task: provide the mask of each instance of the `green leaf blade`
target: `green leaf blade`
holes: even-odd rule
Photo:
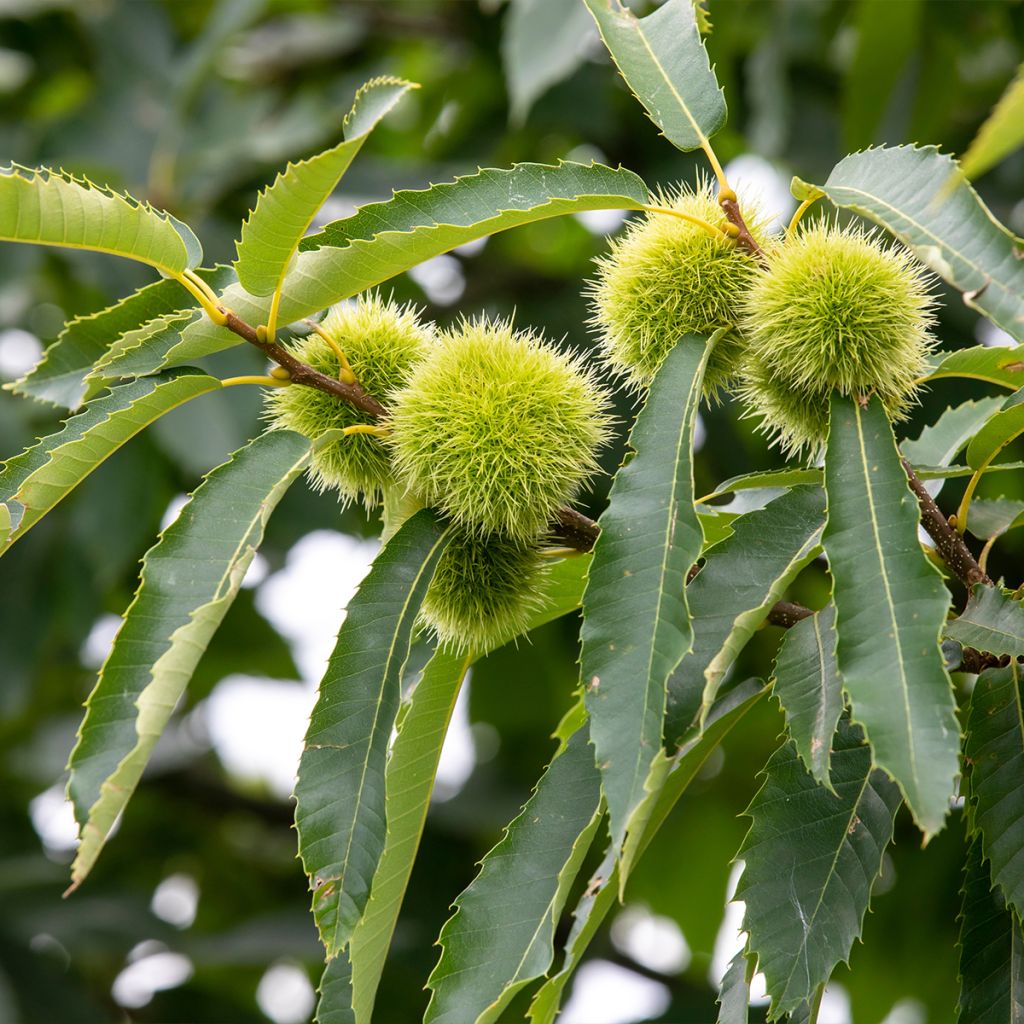
[[[547,971],[553,961],[555,928],[568,891],[600,822],[600,783],[585,730],[577,730],[552,760],[520,815],[510,823],[501,841],[483,858],[479,875],[456,900],[456,912],[443,927],[439,940],[443,952],[427,983],[432,992],[424,1024],[492,1024],[518,990]]]
[[[744,926],[750,937],[750,948],[765,976],[774,1017],[795,1010],[826,982],[837,964],[846,960],[860,932],[874,882],[881,872],[883,853],[892,839],[895,814],[901,802],[897,788],[881,772],[872,768],[871,754],[860,729],[843,720],[836,734],[831,758],[834,794],[818,785],[806,771],[792,744],[787,742],[767,763],[764,783],[747,812],[753,822],[737,856],[745,865],[735,896],[746,903]]]
[[[661,750],[667,678],[691,645],[693,637],[685,589],[686,574],[701,552],[702,533],[693,502],[692,435],[711,343],[694,337],[682,339],[661,365],[628,441],[636,455],[615,476],[584,594],[584,620],[581,635],[581,678],[590,719],[590,733],[607,800],[613,844],[623,843],[633,815],[645,797],[647,779]]]
[[[984,469],[999,453],[1005,447],[1024,432],[1024,387],[1013,395],[1006,399],[999,411],[989,419],[973,437],[967,447],[967,463],[974,470]]]
[[[952,686],[938,644],[951,598],[938,573],[921,551],[918,535],[919,512],[898,455],[892,429],[877,398],[863,409],[853,400],[833,396],[826,456],[825,482],[829,509],[824,544],[834,582],[838,665],[856,719],[864,728],[878,764],[897,782],[927,840],[943,826],[959,767],[959,734]]]
[[[1004,668],[987,669],[980,675],[972,696],[965,747],[971,766],[970,790],[973,803],[973,818],[984,855],[991,865],[991,880],[999,886],[1007,903],[1019,916],[1024,905],[1024,859],[1020,856],[1024,841],[1024,796],[1020,783],[1024,762],[1024,705],[1020,690],[1020,667],[1012,662]]]
[[[344,140],[330,149],[304,161],[289,164],[259,196],[255,208],[243,224],[235,264],[238,280],[249,293],[256,296],[270,295],[280,286],[301,240],[317,212],[333,191],[372,130],[414,84],[400,79],[381,77],[367,82],[356,94],[353,106],[345,119]]]
[[[171,372],[115,387],[66,421],[62,429],[48,436],[6,463],[0,474],[0,503],[6,504],[12,516],[13,526],[0,553],[20,538],[108,457],[151,422],[190,399],[221,388],[221,381],[192,370]]]
[[[961,615],[946,624],[945,635],[963,645],[997,655],[1009,655],[1016,657],[1024,654],[1024,609],[1019,601],[1002,592],[999,588],[977,584],[972,590],[968,603]]]
[[[197,238],[188,227],[171,216],[121,194],[97,187],[62,171],[24,168],[13,164],[0,170],[0,240],[89,250],[127,257],[152,266],[165,276],[172,277],[197,266],[202,260],[202,250]]]
[[[770,502],[767,506],[737,518],[732,525],[734,534],[709,550],[705,564],[687,588],[687,600],[691,611],[694,634],[693,647],[669,678],[666,737],[670,742],[682,737],[698,718],[705,718],[727,670],[794,577],[817,553],[825,517],[824,493],[820,487],[798,486]]]
[[[1016,77],[1010,84],[960,160],[961,168],[966,178],[976,178],[994,166],[1024,143],[1024,65],[1020,66]]]
[[[1024,339],[1024,262],[1015,236],[996,221],[951,158],[932,147],[906,147],[884,147],[853,154],[838,163],[822,188],[833,203],[872,219],[901,239],[939,276],[963,293],[964,301],[1020,341]]]
[[[366,904],[373,875],[384,847],[386,830],[385,783],[387,747],[399,706],[401,671],[408,654],[413,627],[421,600],[451,531],[429,510],[424,510],[411,517],[382,550],[349,607],[320,688],[305,740],[295,791],[299,852],[313,892],[313,913],[329,959],[335,956],[348,942]]]
[[[830,606],[798,622],[786,632],[776,658],[774,678],[774,691],[785,712],[789,733],[799,756],[812,776],[823,787],[831,789],[829,764],[832,738],[843,709],[842,685],[835,659],[836,638],[834,608]]]
[[[295,433],[274,430],[256,439],[208,475],[178,516],[144,558],[138,590],[87,703],[77,743],[70,757],[68,790],[83,837],[72,870],[73,885],[79,885],[94,864],[117,817],[129,801],[159,737],[205,649],[238,592],[243,576],[262,539],[264,525],[277,503],[308,462],[310,442]]]
[[[929,359],[928,372],[922,378],[922,382],[940,379],[955,378],[977,379],[1016,391],[1024,384],[1024,345],[1008,348],[981,345],[954,351],[937,351]]]
[[[638,20],[619,0],[584,0],[598,26],[603,40],[629,87],[645,108],[649,116],[669,141],[683,151],[708,147],[708,141],[727,121],[727,109],[724,94],[719,86],[700,35],[693,0],[669,0],[648,16]]]

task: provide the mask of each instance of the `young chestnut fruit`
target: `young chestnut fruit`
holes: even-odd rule
[[[833,391],[849,396],[878,395],[892,420],[904,419],[911,405],[929,353],[936,343],[931,331],[934,304],[925,270],[905,247],[885,244],[874,234],[857,227],[842,229],[833,224],[819,223],[806,228],[770,254],[767,267],[757,273],[743,300],[742,328],[749,345],[739,393],[753,415],[761,417],[761,429],[790,454],[819,455],[827,438],[829,398]]]
[[[404,388],[393,396],[387,441],[400,482],[478,536],[497,534],[526,543],[543,534],[558,508],[573,498],[584,481],[598,469],[597,450],[608,441],[610,426],[607,395],[579,359],[556,350],[531,331],[515,331],[510,321],[466,320],[441,335],[429,358],[417,365]]]
[[[752,281],[758,266],[757,258],[724,235],[714,236],[699,226],[665,213],[650,212],[629,224],[624,234],[610,243],[610,252],[597,260],[597,276],[587,287],[592,306],[591,326],[597,330],[603,360],[635,389],[647,388],[667,353],[687,334],[708,335],[720,327],[737,322],[739,300]],[[660,196],[657,204],[717,226],[727,223],[709,181],[702,181],[695,192],[682,186]],[[704,381],[705,394],[711,399],[734,379],[745,346],[741,333],[734,329],[720,340],[710,358]],[[755,204],[743,204],[749,230],[763,248],[771,242]]]
[[[481,535],[470,530],[461,530],[451,541],[441,556],[420,610],[421,621],[432,630],[440,644],[460,650],[480,652],[499,646],[524,631],[539,599],[538,589],[545,573],[545,564],[534,545],[499,535]]]
[[[372,396],[387,405],[393,392],[405,385],[414,367],[430,352],[435,340],[433,329],[419,322],[415,308],[386,301],[374,292],[330,308],[320,327],[344,354],[357,381]],[[310,469],[311,480],[318,489],[336,488],[345,504],[361,497],[368,510],[378,506],[381,500],[383,488],[394,482],[388,452],[379,438],[365,434],[353,434],[325,444],[314,454]],[[273,426],[293,430],[315,440],[330,430],[374,422],[372,417],[353,406],[311,387],[291,386],[267,389],[266,414]],[[289,347],[295,357],[330,377],[339,378],[345,370],[335,347],[318,333],[312,332]]]

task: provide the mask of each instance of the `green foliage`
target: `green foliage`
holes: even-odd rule
[[[433,630],[440,645],[474,651],[495,647],[524,631],[540,598],[544,574],[544,564],[534,545],[498,534],[482,536],[471,530],[461,529],[453,538],[441,558],[421,609],[422,621]]]
[[[891,419],[904,419],[933,341],[930,331],[932,302],[922,270],[905,249],[884,247],[879,240],[858,230],[842,230],[821,222],[798,233],[770,257],[767,269],[758,275],[745,296],[742,329],[747,337],[750,356],[741,397],[761,420],[760,428],[788,452],[819,455],[827,437],[829,400],[833,392],[846,396],[878,395]]]
[[[937,643],[951,599],[938,574],[921,551],[917,536],[919,518],[885,413],[876,398],[863,409],[858,402],[835,396],[832,401],[825,478],[829,517],[823,538],[833,580],[837,638],[836,659],[855,720],[864,727],[876,763],[897,782],[926,840],[940,830],[948,813],[959,763],[959,732],[951,683]]]
[[[191,229],[175,218],[127,196],[102,188],[62,171],[46,169],[35,170],[14,165],[0,170],[0,240],[82,249],[122,256],[150,265],[169,278],[198,266],[202,258],[202,247]]]
[[[776,658],[773,681],[774,693],[785,711],[788,731],[798,754],[809,772],[820,785],[832,790],[830,771],[831,741],[843,708],[842,685],[835,659],[835,608],[831,605],[798,622],[788,630],[781,644]]]
[[[400,482],[449,514],[459,524],[482,535],[499,534],[530,543],[544,532],[558,510],[598,468],[596,454],[608,437],[607,399],[593,375],[578,359],[559,352],[531,331],[515,331],[510,321],[467,320],[443,335],[431,357],[418,366],[393,401],[388,442]]]
[[[994,218],[951,158],[932,147],[905,147],[875,149],[845,157],[833,170],[822,188],[832,202],[870,218],[900,238],[934,273],[963,293],[964,303],[986,316],[1018,340],[1024,340],[1024,270],[1015,236]]]
[[[618,0],[584,0],[598,26],[603,40],[624,78],[655,124],[669,141],[684,151],[707,146],[710,138],[725,124],[727,112],[724,94],[718,84],[702,41],[692,0],[669,0],[646,18],[638,19]]]
[[[969,147],[960,160],[961,169],[966,178],[976,178],[987,171],[1024,144],[1024,65],[1022,65],[1015,78],[1009,85],[988,119],[983,124]]]
[[[609,253],[598,260],[597,278],[589,285],[593,311],[592,326],[597,330],[605,362],[634,388],[647,388],[668,352],[687,335],[708,335],[721,328],[733,326],[739,317],[738,304],[755,277],[757,260],[722,233],[712,234],[691,222],[662,213],[650,212],[631,224],[623,236],[611,240]],[[657,205],[717,227],[725,222],[709,181],[703,181],[695,192],[684,187],[658,196]],[[719,341],[712,354],[705,377],[705,390],[711,397],[730,385],[744,353],[744,339],[737,331],[728,331]],[[767,246],[767,236],[756,214],[747,213],[756,237]]]
[[[874,766],[861,729],[843,720],[833,740],[831,766],[834,793],[817,784],[806,771],[792,744],[785,744],[767,763],[764,783],[747,812],[753,823],[738,855],[745,865],[735,896],[746,903],[744,926],[760,970],[764,973],[774,1019],[808,1001],[838,963],[846,961],[860,932],[874,882],[881,872],[883,854],[893,836],[893,821],[901,800],[895,786]]]
[[[335,346],[340,347],[358,381],[371,396],[385,403],[408,382],[418,364],[430,354],[436,340],[432,328],[421,323],[413,306],[400,306],[373,293],[331,308],[319,327],[335,342],[334,346],[314,330],[288,348],[297,359],[336,380],[343,368]],[[377,436],[356,433],[345,437],[325,438],[317,447],[310,466],[311,483],[319,490],[336,489],[345,504],[361,499],[367,510],[379,506],[386,488],[396,487],[387,450]],[[267,390],[265,400],[267,417],[274,427],[289,429],[316,440],[333,431],[373,422],[368,414],[321,391],[310,388],[287,386]]]
[[[940,351],[933,353],[930,360],[931,366],[923,382],[949,378],[965,378],[983,381],[1016,390],[1024,384],[1024,346],[1009,348],[979,346],[950,352]]]
[[[750,1003],[750,988],[748,960],[745,950],[741,949],[734,957],[730,963],[722,980],[718,998],[719,1005],[718,1024],[748,1024]]]
[[[310,443],[294,433],[280,431],[261,436],[211,473],[143,561],[138,592],[127,611],[111,652],[89,698],[76,745],[70,756],[68,789],[82,838],[71,870],[73,885],[80,885],[93,866],[118,815],[125,809],[159,738],[209,642],[233,602],[262,537],[266,522],[279,500],[309,460]],[[183,579],[179,566],[195,567]],[[205,527],[215,520],[219,526],[215,533]]]
[[[295,789],[295,815],[300,854],[313,894],[313,913],[329,960],[346,947],[365,907],[376,866],[385,844],[385,772],[388,742],[397,717],[400,698],[400,680],[420,602],[451,532],[428,510],[423,510],[407,522],[386,546],[351,603],[319,690],[306,736]]]
[[[266,295],[278,290],[301,240],[317,212],[335,188],[371,131],[413,85],[400,79],[381,77],[370,80],[357,91],[353,105],[343,122],[344,141],[308,160],[289,165],[259,197],[255,207],[242,226],[235,267],[240,284],[254,296]]]
[[[583,601],[585,618],[581,634],[581,679],[590,720],[590,734],[602,778],[613,844],[620,847],[655,777],[665,771],[661,753],[668,677],[694,642],[684,583],[700,552],[702,535],[694,507],[692,456],[694,424],[705,369],[714,343],[690,336],[682,340],[663,363],[629,438],[636,455],[617,473],[600,531]]]
[[[961,614],[946,625],[945,635],[967,646],[998,655],[1024,656],[1024,609],[1018,601],[997,588],[978,584],[973,590],[966,607]]]
[[[1003,402],[999,411],[994,415],[975,433],[967,447],[967,463],[971,468],[976,470],[984,468],[1012,441],[1024,431],[1024,387]]]

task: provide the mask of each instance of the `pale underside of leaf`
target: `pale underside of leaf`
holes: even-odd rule
[[[0,503],[7,504],[13,526],[0,553],[16,541],[117,449],[154,420],[190,399],[220,388],[222,382],[197,371],[172,371],[165,374],[119,386],[92,402],[64,424],[61,430],[43,439],[5,464],[0,474]]]
[[[1024,266],[1020,246],[1013,234],[997,221],[962,174],[954,160],[933,147],[901,147],[872,149],[848,156],[838,163],[822,188],[832,202],[874,220],[906,243],[925,265],[962,293],[965,303],[989,318],[1019,341],[1024,339]]]
[[[233,601],[263,535],[264,525],[277,503],[308,462],[310,443],[298,434],[275,430],[256,439],[211,473],[144,559],[138,589],[87,704],[76,747],[71,754],[68,792],[82,833],[72,872],[73,884],[80,884],[94,864],[116,818],[129,801],[158,740],[210,640]]]
[[[692,457],[694,422],[710,347],[706,338],[684,337],[660,366],[628,441],[636,455],[617,473],[595,548],[583,602],[581,678],[590,720],[590,733],[608,807],[612,842],[622,844],[634,813],[646,796],[648,775],[661,752],[667,678],[691,645],[693,636],[686,600],[685,576],[701,552],[702,534],[694,507]]]
[[[938,644],[951,598],[938,573],[922,552],[918,538],[919,510],[899,458],[891,428],[879,401],[873,398],[865,409],[854,400],[833,396],[825,472],[829,514],[823,541],[834,583],[838,667],[856,719],[864,727],[877,764],[897,782],[927,840],[943,826],[959,767],[959,733],[952,687]]]
[[[242,226],[235,267],[241,285],[254,296],[268,295],[279,288],[302,238],[317,212],[333,191],[377,123],[393,108],[412,85],[399,79],[379,78],[366,83],[357,93],[353,107],[345,119],[345,138],[339,144],[305,161],[290,164],[258,198],[256,206]]]
[[[708,140],[726,123],[727,111],[724,94],[717,82],[699,31],[692,0],[669,0],[648,16],[639,19],[618,0],[585,0],[606,45],[622,75],[653,121],[669,141],[684,151],[708,147]]]
[[[967,605],[961,615],[945,624],[945,635],[963,645],[994,654],[1018,656],[1024,655],[1024,608],[1019,601],[1012,598],[997,587],[978,584],[972,590]]]
[[[313,891],[313,913],[329,959],[337,954],[347,943],[366,905],[372,878],[385,844],[385,776],[388,745],[399,707],[401,673],[408,655],[412,631],[422,598],[451,532],[429,509],[411,517],[382,550],[349,607],[320,688],[305,739],[295,791],[299,852]]]
[[[364,206],[351,217],[327,226],[323,231],[304,240],[294,264],[283,285],[279,323],[289,323],[307,317],[339,301],[376,286],[422,262],[472,240],[549,217],[596,209],[640,209],[650,201],[648,190],[638,175],[624,169],[564,162],[557,165],[521,164],[502,170],[490,169],[421,191],[397,192],[390,201]],[[239,337],[203,318],[185,329],[179,341],[149,351],[149,366],[142,373],[189,361],[240,344]],[[270,298],[252,297],[238,285],[226,289],[223,303],[252,325],[266,322]]]
[[[1024,387],[1004,401],[1001,408],[978,430],[967,446],[967,463],[974,470],[984,469],[999,453],[1005,447],[1024,432]]]
[[[976,379],[1017,391],[1024,383],[1024,346],[1007,348],[982,345],[950,352],[940,350],[928,358],[928,371],[922,378],[922,382],[950,378]]]
[[[827,981],[837,963],[846,961],[861,930],[872,887],[881,871],[883,854],[892,838],[895,814],[901,802],[897,788],[881,772],[872,768],[872,759],[861,730],[844,719],[835,735],[832,756],[833,793],[822,787],[808,774],[791,743],[786,743],[768,760],[764,783],[747,812],[753,823],[737,856],[745,864],[735,897],[745,903],[744,927],[771,997],[773,1019],[796,1009]]]
[[[719,1009],[717,1024],[748,1024],[750,997],[750,965],[745,950],[741,949],[732,959],[722,979],[717,999]]]
[[[152,266],[166,276],[173,276],[198,265],[203,255],[199,241],[188,227],[170,215],[61,171],[25,168],[15,165],[0,170],[0,240],[91,250],[130,258]]]
[[[553,961],[555,929],[570,886],[591,843],[602,815],[600,785],[585,729],[576,730],[553,759],[518,818],[512,821],[501,841],[483,858],[479,875],[455,901],[456,912],[443,927],[439,940],[443,954],[427,982],[432,994],[424,1024],[493,1024],[518,990],[547,971]]]

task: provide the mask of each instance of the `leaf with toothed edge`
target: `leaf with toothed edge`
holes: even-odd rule
[[[148,264],[169,278],[197,266],[203,257],[200,243],[190,228],[169,214],[60,170],[11,165],[0,169],[0,240],[90,250],[124,257]]]
[[[373,129],[410,89],[417,88],[414,84],[397,78],[379,77],[369,81],[357,91],[352,108],[343,121],[343,142],[305,161],[289,164],[259,196],[255,207],[242,226],[235,267],[239,282],[253,296],[269,295],[279,288],[302,238],[317,212],[333,191]]]
[[[960,989],[957,1010],[957,1024],[1021,1024],[1024,1020],[1024,937],[1019,920],[1007,907],[998,889],[993,888],[988,866],[983,860],[980,840],[975,835],[968,845],[962,892],[962,904],[959,916],[960,932],[958,943],[960,954],[958,970]]]
[[[645,819],[642,834],[635,840],[636,848],[627,864],[626,858],[619,858],[616,847],[610,846],[573,912],[573,925],[565,945],[565,956],[560,970],[545,981],[533,998],[529,1011],[530,1024],[553,1024],[558,1012],[563,991],[604,919],[615,905],[628,877],[629,866],[640,858],[707,758],[766,691],[762,680],[750,679],[740,683],[722,695],[709,717],[704,731],[694,730],[680,747],[670,771],[649,815]]]
[[[687,151],[707,146],[708,140],[726,123],[727,109],[724,94],[717,81],[699,31],[693,0],[669,0],[645,18],[638,18],[618,0],[584,0],[598,27],[604,42],[629,87],[666,138],[681,150]]]
[[[860,728],[843,719],[834,737],[831,764],[834,793],[815,783],[789,741],[768,760],[762,786],[746,812],[752,823],[736,857],[745,864],[734,898],[745,902],[743,929],[748,932],[750,950],[765,978],[773,1018],[795,1010],[827,981],[836,965],[846,961],[861,931],[872,888],[881,871],[884,851],[892,839],[895,815],[901,801],[897,787],[872,765],[872,756]]]
[[[651,200],[643,180],[627,169],[562,161],[556,165],[521,163],[507,169],[489,169],[420,191],[399,191],[388,201],[365,205],[349,218],[327,225],[322,233],[306,237],[284,283],[278,323],[294,322],[390,279],[431,258],[472,240],[532,222],[581,211],[605,209],[638,210]],[[148,351],[148,366],[135,366],[139,374],[186,362],[241,344],[238,336],[202,317],[185,329],[180,340]],[[225,289],[223,303],[249,324],[265,324],[271,299],[250,296],[239,284]]]
[[[975,434],[967,446],[967,463],[975,471],[983,469],[999,454],[999,452],[1024,432],[1024,387],[1005,400],[1000,408]]]
[[[371,1021],[375,995],[423,829],[444,737],[467,665],[466,658],[440,649],[426,665],[401,718],[386,768],[387,833],[384,850],[376,868],[365,913],[354,930],[349,950],[352,967],[351,1006],[360,1024]],[[541,584],[540,605],[530,618],[527,631],[579,608],[590,554],[561,560],[546,573]],[[338,1008],[338,1004],[324,995],[321,1000],[321,1011]]]
[[[833,600],[836,608],[837,664],[857,722],[864,727],[877,764],[897,782],[926,841],[943,827],[959,768],[959,732],[953,688],[938,644],[951,599],[939,572],[922,552],[918,536],[920,513],[897,449],[892,428],[877,397],[862,408],[856,400],[833,395],[825,463],[825,487],[828,498],[828,521],[823,538],[833,582]]]
[[[832,738],[843,709],[842,685],[835,659],[836,639],[834,621],[834,608],[831,604],[799,622],[786,631],[776,657],[773,682],[775,694],[783,708],[790,737],[809,772],[821,785],[831,790],[829,766]]]
[[[922,383],[938,379],[959,378],[980,380],[1017,391],[1024,383],[1024,346],[1009,348],[982,345],[950,352],[940,350],[928,357],[927,373],[920,379]]]
[[[482,860],[479,874],[455,901],[455,912],[440,932],[441,956],[427,983],[432,993],[423,1024],[493,1024],[518,990],[547,971],[553,961],[555,931],[564,902],[602,818],[600,783],[585,730],[580,728],[562,744],[518,817],[511,822],[501,840]]]
[[[749,963],[744,949],[740,949],[732,959],[722,979],[717,998],[719,1008],[717,1024],[748,1024],[749,1018],[751,964]]]
[[[595,547],[583,601],[584,616],[581,634],[581,678],[590,722],[589,729],[607,803],[613,843],[622,845],[634,814],[657,779],[648,777],[659,768],[668,676],[690,648],[693,636],[685,589],[686,574],[701,553],[702,533],[693,502],[693,432],[706,364],[714,342],[693,336],[682,339],[669,353],[657,373],[630,434],[629,445],[636,454],[616,474]]]
[[[713,700],[731,662],[767,616],[772,605],[781,597],[788,585],[817,552],[824,520],[824,494],[820,487],[797,486],[778,497],[762,508],[739,517],[732,522],[733,535],[709,550],[704,565],[687,587],[687,598],[693,619],[694,641],[692,650],[684,657],[669,679],[665,738],[670,744],[684,734],[697,719],[708,714],[704,699]]]
[[[1024,606],[997,587],[976,584],[972,590],[966,607],[960,616],[945,623],[945,635],[963,645],[996,655],[1010,655],[1014,657],[1024,655]]]
[[[311,448],[307,439],[288,431],[270,431],[233,454],[230,460],[211,472],[143,560],[139,587],[86,705],[86,711],[69,764],[68,790],[82,838],[72,868],[72,885],[79,885],[94,865],[116,819],[130,799],[157,742],[206,647],[235,598],[261,539],[266,522],[282,495],[306,466]]]
[[[19,455],[6,462],[0,473],[0,503],[7,505],[12,525],[0,554],[23,535],[106,459],[132,437],[156,419],[192,398],[221,388],[221,381],[195,370],[176,370],[115,387],[83,408],[81,412],[67,420],[60,430],[42,439]]]
[[[426,508],[412,516],[383,548],[349,606],[321,685],[305,738],[295,790],[295,816],[300,855],[313,892],[313,914],[329,959],[346,946],[365,908],[373,875],[386,842],[385,777],[388,745],[400,703],[400,681],[419,607],[438,561],[453,531]]]
[[[932,147],[899,146],[872,149],[847,156],[834,167],[822,189],[833,203],[872,219],[909,246],[924,264],[963,294],[964,302],[993,321],[1017,340],[1024,340],[1024,260],[1018,239],[993,217],[952,158]]]
[[[1006,667],[986,669],[979,677],[972,695],[967,725],[966,754],[970,764],[970,792],[972,800],[972,818],[986,860],[990,862],[992,882],[1000,888],[1007,903],[1020,916],[1024,907],[1024,864],[1020,855],[1024,838],[1024,791],[1021,781],[1024,764],[1024,700],[1021,693],[1021,667],[1012,661]]]
[[[352,968],[346,951],[342,950],[326,963],[317,991],[319,996],[313,1024],[356,1024],[357,1017],[353,1009],[353,989]]]

